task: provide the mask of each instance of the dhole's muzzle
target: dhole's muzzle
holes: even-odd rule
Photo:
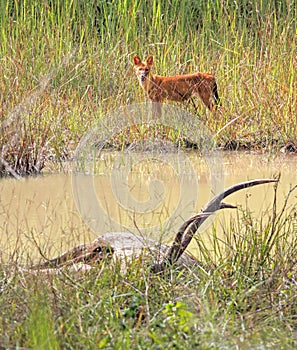
[[[142,83],[144,80],[145,80],[149,73],[149,69],[148,68],[146,68],[142,70],[141,71],[140,79]]]

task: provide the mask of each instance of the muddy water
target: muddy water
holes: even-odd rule
[[[270,178],[281,172],[280,185],[278,191],[278,205],[281,206],[291,185],[297,184],[297,156],[289,156],[269,157],[264,154],[234,153],[222,153],[220,160],[223,172],[217,175],[206,161],[195,154],[189,155],[195,173],[181,178],[175,168],[162,159],[147,163],[142,161],[136,166],[130,165],[129,174],[124,174],[126,189],[118,185],[123,179],[117,174],[108,171],[109,163],[105,161],[106,167],[101,167],[95,177],[72,178],[70,174],[51,174],[28,178],[23,181],[8,179],[0,179],[0,258],[5,261],[12,256],[25,260],[38,260],[42,251],[47,257],[52,257],[77,244],[94,239],[99,234],[113,230],[120,231],[143,232],[157,240],[170,241],[183,220],[201,209],[211,197],[211,192],[220,190],[236,183],[257,178]],[[271,213],[273,197],[273,185],[267,184],[232,195],[226,202],[251,210],[255,219],[259,218],[263,212]],[[222,231],[227,230],[230,218],[238,216],[238,210],[225,210],[218,214],[201,237],[207,242],[212,236],[212,224]],[[290,205],[297,207],[296,193],[291,199]],[[211,178],[216,176],[220,179],[214,184]],[[189,201],[182,201],[186,196]],[[90,192],[90,183],[93,187]]]

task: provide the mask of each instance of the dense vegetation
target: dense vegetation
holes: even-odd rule
[[[143,57],[151,53],[155,56],[157,72],[163,75],[208,70],[216,76],[222,101],[222,112],[214,117],[201,106],[198,117],[216,137],[219,146],[279,151],[281,147],[291,145],[291,151],[297,148],[297,78],[296,33],[297,1],[217,0],[126,1],[30,0],[0,1],[0,174],[17,176],[40,172],[48,162],[60,162],[71,157],[79,141],[94,122],[121,106],[143,101],[144,97],[133,72],[132,57],[136,53]],[[237,221],[231,223],[231,231],[226,233],[225,241],[218,245],[214,228],[213,248],[209,252],[199,240],[201,266],[189,271],[175,268],[166,276],[152,275],[148,268],[136,262],[124,274],[118,267],[104,263],[96,268],[96,273],[78,277],[68,273],[48,278],[33,276],[19,266],[19,251],[12,255],[11,263],[0,263],[0,347],[46,349],[109,348],[127,349],[154,348],[201,349],[248,348],[296,348],[296,304],[297,290],[295,258],[297,253],[296,228],[296,208],[280,213],[275,209],[263,214],[263,221],[256,222],[249,211],[239,212]],[[183,104],[183,108],[193,113],[192,105]]]
[[[1,32],[0,36],[1,136],[0,143],[2,163],[1,170],[2,174],[13,171],[17,174],[27,174],[39,172],[47,159],[62,160],[69,157],[80,139],[91,125],[109,112],[123,105],[143,101],[144,97],[133,73],[132,56],[137,53],[143,57],[149,54],[156,55],[156,70],[160,75],[192,72],[199,70],[212,72],[217,78],[224,111],[216,117],[208,115],[201,105],[200,118],[214,135],[218,132],[217,141],[220,146],[258,148],[269,150],[291,144],[293,151],[296,145],[297,126],[296,99],[296,28],[297,8],[296,1],[260,1],[247,0],[239,2],[227,1],[193,1],[189,0],[161,2],[155,1],[42,1],[2,1],[0,11]],[[182,106],[192,112],[191,104]]]

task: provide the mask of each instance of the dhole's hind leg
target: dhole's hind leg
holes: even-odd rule
[[[201,92],[200,94],[200,98],[201,98],[203,102],[210,111],[214,110],[213,109],[213,103],[211,102],[211,98],[209,97],[211,97],[209,92]]]
[[[220,104],[220,98],[219,98],[217,85],[215,80],[213,79],[212,81],[204,84],[204,89],[200,88],[198,91],[200,97],[209,110],[212,111],[217,108],[215,107]]]
[[[218,93],[217,85],[215,82],[212,90],[212,94],[208,92],[206,92],[200,93],[200,96],[203,102],[207,107],[210,111],[212,111],[217,108],[218,105],[220,105],[220,99]],[[213,103],[212,99],[213,99],[215,103]]]

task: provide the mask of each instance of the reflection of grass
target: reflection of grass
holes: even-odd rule
[[[278,213],[274,205],[272,213],[264,213],[258,225],[249,211],[244,211],[230,224],[231,229],[221,241],[214,239],[211,253],[203,245],[203,236],[197,241],[201,254],[201,264],[190,271],[175,267],[165,276],[154,275],[137,260],[129,265],[126,273],[121,272],[118,264],[113,265],[104,260],[89,274],[76,276],[69,272],[51,277],[43,275],[36,277],[21,269],[12,261],[10,265],[0,264],[1,288],[0,343],[3,348],[23,347],[28,348],[91,348],[95,346],[101,348],[125,348],[129,349],[174,347],[188,349],[197,348],[274,348],[278,347],[293,348],[296,344],[296,302],[297,293],[295,257],[297,253],[297,243],[294,228],[296,224],[296,207],[285,213],[281,209]],[[267,224],[266,215],[271,218]]]
[[[201,119],[215,135],[220,129],[217,140],[219,144],[231,147],[244,146],[250,148],[278,148],[290,142],[296,143],[296,10],[294,2],[261,2],[256,1],[224,2],[205,1],[201,2],[174,1],[168,2],[99,2],[96,7],[92,1],[74,2],[68,0],[61,2],[8,1],[1,2],[0,13],[1,31],[0,35],[1,51],[0,79],[1,131],[0,135],[1,155],[5,165],[0,170],[4,174],[14,169],[19,174],[39,172],[47,159],[62,159],[70,157],[79,140],[96,119],[120,106],[143,100],[143,95],[134,75],[131,58],[136,53],[143,55],[152,54],[156,56],[156,71],[160,74],[171,74],[192,72],[197,70],[210,71],[216,75],[223,106],[221,113],[216,116],[206,115],[204,109],[200,110]],[[182,106],[192,112],[191,104]],[[221,129],[233,120],[227,128]]]

